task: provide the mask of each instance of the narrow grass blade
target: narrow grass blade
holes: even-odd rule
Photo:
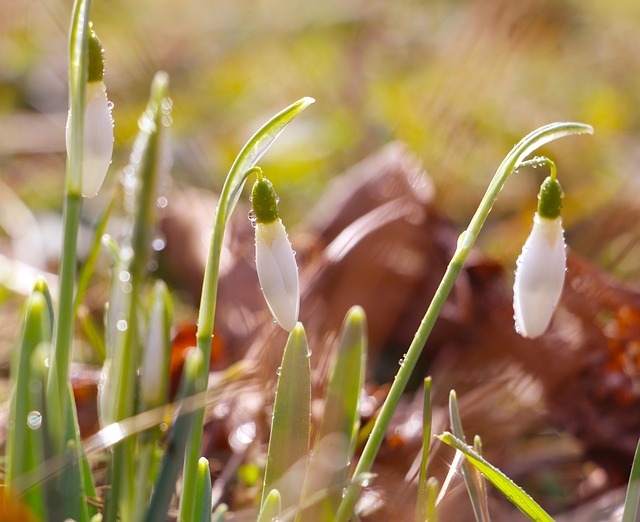
[[[281,514],[282,506],[281,495],[277,489],[272,489],[266,497],[264,501],[258,517],[257,522],[271,522],[278,519],[276,518]]]
[[[210,522],[212,517],[212,505],[211,501],[212,495],[212,487],[209,463],[209,461],[203,457],[199,459],[198,466],[198,480],[197,482],[195,508],[196,507],[194,522]]]
[[[228,511],[228,506],[225,504],[220,504],[214,511],[211,517],[211,522],[224,522],[226,515]]]
[[[534,522],[553,522],[553,520],[529,495],[504,474],[476,453],[473,448],[467,445],[461,440],[450,433],[446,432],[439,436],[440,440],[464,454],[469,463],[476,467],[481,473],[519,509]]]
[[[346,483],[350,464],[355,448],[355,442],[360,423],[358,408],[359,399],[364,382],[367,346],[367,328],[365,312],[361,307],[355,306],[348,311],[342,327],[338,349],[330,374],[325,394],[325,404],[323,416],[315,443],[305,487],[304,498],[308,499],[323,490],[330,490],[329,494],[300,513],[298,519],[311,522],[325,520],[336,512],[342,496],[341,488],[332,488],[333,485]]]
[[[436,502],[439,491],[439,481],[434,477],[430,477],[426,483],[426,501],[424,517],[420,522],[437,522],[438,515]]]
[[[431,377],[427,377],[424,381],[423,426],[423,432],[422,451],[416,509],[416,514],[415,518],[416,522],[424,522],[427,517],[427,511],[429,502],[428,471],[428,463],[431,438],[431,424],[432,420],[431,403],[431,387],[432,381]]]
[[[487,522],[489,519],[487,506],[483,505],[482,498],[478,490],[477,483],[480,478],[476,469],[469,466],[468,462],[462,461],[462,470],[464,479],[473,509],[475,517],[478,522]],[[453,434],[461,440],[465,442],[465,437],[457,403],[457,396],[454,390],[451,390],[449,400],[449,410],[451,423]]]
[[[194,411],[178,416],[171,430],[166,452],[162,462],[158,480],[156,484],[150,504],[144,520],[148,522],[154,522],[166,519],[169,506],[175,491],[175,486],[181,467],[193,422]],[[196,349],[192,349],[188,352],[183,371],[181,387],[179,394],[179,399],[185,399],[195,394],[198,389],[202,389],[203,384],[199,382],[202,378],[205,363],[201,352]],[[197,496],[196,488],[188,490],[183,490],[182,494],[192,496],[195,500]]]
[[[42,383],[32,365],[37,348],[43,343],[48,344],[51,339],[51,326],[48,306],[45,296],[40,292],[34,289],[26,306],[22,336],[20,343],[14,354],[11,367],[11,394],[9,418],[7,431],[5,485],[10,496],[24,496],[22,501],[40,520],[45,518],[45,491],[39,486],[35,486],[27,491],[21,491],[15,487],[18,479],[36,471],[44,458],[44,443],[42,431],[43,397]]]
[[[102,244],[102,239],[116,202],[121,196],[119,189],[114,189],[111,193],[109,201],[96,226],[91,246],[79,276],[74,305],[76,315],[79,308],[82,304],[94,272]]]
[[[478,492],[480,502],[487,520],[489,520],[488,499],[486,481],[483,475],[474,468],[475,473],[473,474]],[[478,435],[474,435],[474,451],[481,457],[483,453],[481,437]]]
[[[283,510],[296,505],[299,501],[306,471],[309,450],[311,393],[310,388],[310,364],[308,346],[305,332],[302,324],[298,323],[289,336],[285,349],[277,385],[265,475],[261,506],[265,504],[267,494],[273,489],[280,491]]]
[[[638,518],[640,499],[640,439],[635,454],[629,479],[625,500],[622,518],[622,522],[636,522]]]

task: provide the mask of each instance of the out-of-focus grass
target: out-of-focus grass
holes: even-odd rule
[[[592,123],[597,133],[588,152],[572,155],[572,141],[549,148],[562,153],[558,170],[569,195],[567,221],[577,220],[608,199],[633,175],[627,154],[637,140],[640,99],[640,56],[636,52],[640,5],[634,2],[501,0],[370,2],[352,0],[300,4],[289,0],[208,2],[201,0],[178,3],[165,0],[95,2],[93,16],[106,49],[107,83],[114,104],[118,151],[111,177],[124,162],[146,94],[146,87],[157,68],[167,70],[172,78],[177,179],[210,187],[212,176],[219,186],[238,146],[263,116],[301,95],[313,95],[319,102],[309,116],[275,147],[264,167],[274,166],[271,179],[288,178],[283,197],[296,202],[288,212],[300,215],[328,179],[389,140],[403,139],[417,152],[440,189],[440,206],[456,219],[468,218],[491,171],[518,137],[548,121],[574,120]],[[0,17],[0,144],[0,172],[24,193],[62,184],[61,168],[63,114],[67,107],[65,87],[66,2],[36,0],[25,6],[5,0]],[[511,185],[494,219],[534,206],[529,195],[539,180],[529,174]],[[39,152],[58,152],[50,162],[11,154],[17,149]],[[47,136],[34,136],[27,120],[14,118],[34,113],[42,115],[36,128]],[[16,132],[15,121],[19,122],[24,134]]]

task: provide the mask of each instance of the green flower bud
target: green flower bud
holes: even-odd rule
[[[562,199],[564,195],[558,180],[547,177],[542,184],[540,190],[538,197],[538,215],[543,218],[550,219],[555,219],[560,216],[562,205]]]
[[[271,182],[266,178],[259,176],[253,186],[251,199],[256,223],[263,224],[271,223],[279,218],[278,199]]]

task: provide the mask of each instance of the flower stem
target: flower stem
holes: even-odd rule
[[[447,268],[444,276],[421,322],[385,400],[353,474],[354,478],[371,470],[378,451],[381,445],[393,415],[429,336],[444,304],[494,203],[508,178],[526,157],[539,147],[560,137],[594,132],[590,126],[577,123],[553,123],[535,130],[520,141],[505,158],[497,170],[467,229],[459,238],[457,248]],[[345,522],[349,519],[363,485],[354,480],[349,486],[339,508],[336,521]]]

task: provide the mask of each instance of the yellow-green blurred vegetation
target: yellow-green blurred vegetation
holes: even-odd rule
[[[632,185],[640,124],[640,38],[640,4],[632,2],[524,0],[422,1],[361,1],[293,2],[289,0],[228,1],[95,0],[92,18],[106,49],[106,83],[115,108],[117,152],[110,175],[111,182],[125,163],[153,73],[160,69],[170,73],[172,84],[176,182],[218,188],[238,148],[266,116],[306,94],[319,101],[279,142],[263,162],[282,193],[290,213],[300,214],[314,201],[327,180],[391,140],[403,140],[419,156],[438,187],[441,208],[456,220],[468,219],[497,164],[519,137],[546,122],[570,120],[593,124],[596,136],[552,145],[546,152],[556,158],[567,197],[566,221],[570,226]],[[3,0],[0,12],[0,165],[2,177],[27,201],[38,196],[45,206],[59,206],[64,168],[63,128],[67,106],[66,75],[68,14],[71,2],[56,0]],[[532,209],[538,176],[526,175],[510,183],[493,219]]]

